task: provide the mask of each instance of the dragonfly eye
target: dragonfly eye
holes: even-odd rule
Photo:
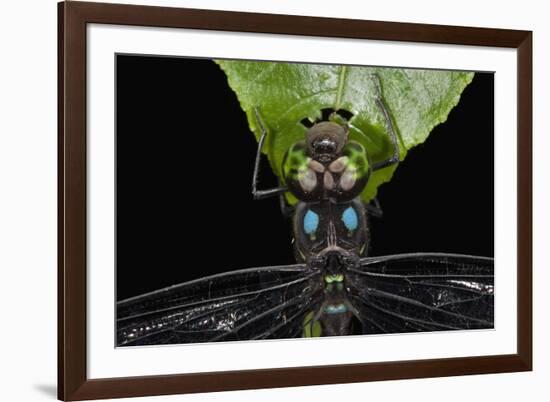
[[[343,213],[341,218],[346,228],[350,231],[355,231],[358,227],[358,217],[356,212],[354,208],[350,206]]]
[[[304,232],[309,235],[310,235],[316,232],[319,225],[319,215],[313,211],[312,210],[308,210],[304,216],[303,223]]]

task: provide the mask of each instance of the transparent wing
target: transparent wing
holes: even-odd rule
[[[322,296],[319,287],[318,273],[307,269],[304,264],[286,266],[253,268],[230,272],[200,279],[169,287],[150,293],[117,302],[117,346],[131,346],[256,339],[293,337],[301,335],[304,317],[318,305]]]
[[[464,255],[435,253],[415,253],[361,259],[360,268],[351,269],[346,275],[349,288],[348,297],[358,312],[365,333],[394,333],[405,332],[493,328],[494,308],[494,260],[490,258]]]

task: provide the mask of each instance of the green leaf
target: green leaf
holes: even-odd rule
[[[472,80],[473,73],[449,71],[305,64],[269,62],[218,60],[216,62],[227,75],[229,85],[237,95],[242,109],[246,112],[250,128],[258,139],[261,133],[254,111],[258,109],[268,132],[264,150],[267,154],[274,172],[280,177],[284,154],[293,143],[304,138],[306,128],[299,122],[307,117],[313,120],[319,117],[322,108],[346,109],[354,114],[350,122],[350,138],[360,142],[366,147],[371,162],[383,161],[393,153],[383,114],[376,105],[376,84],[373,72],[379,76],[383,101],[388,109],[399,138],[401,161],[405,158],[408,150],[425,141],[432,129],[437,125],[445,121],[452,108],[457,104],[464,89]],[[390,181],[396,165],[374,172],[361,197],[367,202],[375,196],[380,184]]]

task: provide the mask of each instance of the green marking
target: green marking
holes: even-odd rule
[[[330,284],[334,282],[343,282],[344,278],[344,275],[342,274],[338,274],[334,275],[325,275],[324,280],[327,284]]]
[[[368,176],[370,172],[370,166],[365,148],[360,143],[350,140],[346,145],[343,150],[343,155],[347,156],[349,159],[348,163],[346,167],[347,170],[355,171],[357,180],[358,178],[359,180]]]
[[[299,176],[307,171],[308,164],[311,158],[306,155],[306,149],[304,141],[300,141],[295,143],[291,146],[287,152],[283,162],[283,176],[285,180],[291,181],[295,181],[299,180]]]
[[[318,321],[313,322],[314,312],[310,312],[304,317],[303,332],[303,338],[321,337],[322,333],[321,323]]]

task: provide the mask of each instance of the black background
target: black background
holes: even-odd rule
[[[280,215],[277,199],[253,201],[250,190],[256,141],[249,131],[246,118],[222,71],[211,60],[117,55],[117,102],[117,300],[177,283],[223,271],[249,267],[294,263],[289,222]],[[426,143],[413,149],[397,170],[392,180],[379,189],[379,200],[384,211],[383,219],[372,218],[370,255],[378,255],[420,251],[451,252],[493,256],[493,73],[478,73],[463,93],[459,105],[452,110],[446,123],[435,128]],[[263,188],[276,183],[266,162],[261,177]]]

